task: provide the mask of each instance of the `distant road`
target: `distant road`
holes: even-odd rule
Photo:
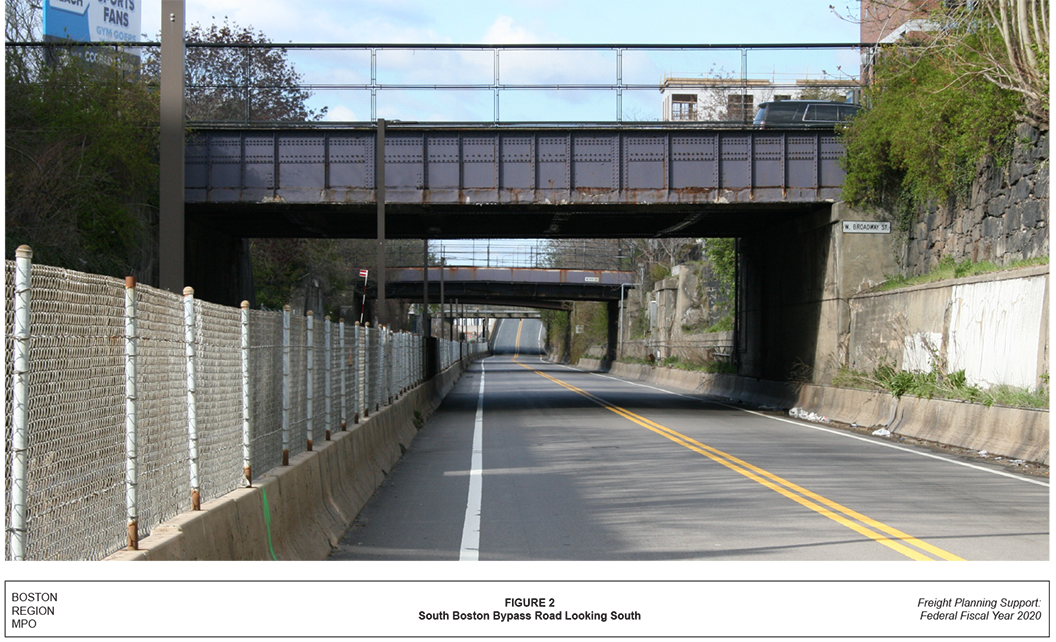
[[[545,342],[545,328],[541,320],[535,319],[514,320],[502,319],[497,322],[493,335],[492,349],[495,354],[530,354],[535,355],[543,353]]]
[[[857,435],[736,408],[707,399],[545,363],[537,355],[543,334],[538,320],[504,321],[495,333],[496,347],[507,353],[475,363],[428,422],[331,556],[333,560],[899,560],[1046,560],[1049,554],[1049,487],[1045,482]]]

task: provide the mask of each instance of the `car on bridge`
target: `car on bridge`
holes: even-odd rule
[[[848,121],[856,115],[861,108],[859,104],[814,100],[784,100],[761,103],[753,124],[760,128],[780,128],[793,127],[797,128],[830,127]]]

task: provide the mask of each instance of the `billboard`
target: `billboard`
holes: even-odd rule
[[[50,41],[58,40],[84,42],[121,42],[140,43],[141,35],[142,0],[44,0],[43,24],[45,40]]]

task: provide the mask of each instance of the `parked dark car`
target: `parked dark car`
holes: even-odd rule
[[[753,124],[761,128],[777,128],[796,127],[800,128],[817,127],[832,127],[836,124],[850,120],[862,107],[857,104],[810,100],[784,100],[761,103]]]

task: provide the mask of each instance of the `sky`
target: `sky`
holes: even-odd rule
[[[832,0],[783,0],[667,2],[569,0],[465,0],[446,2],[411,0],[319,0],[309,3],[284,0],[187,0],[187,26],[228,20],[263,32],[273,42],[313,43],[564,44],[693,44],[846,43],[859,41],[858,25],[835,14]],[[328,109],[327,120],[364,121],[377,117],[415,121],[490,121],[497,115],[491,90],[413,91],[381,91],[372,112],[369,91],[316,88],[309,106]],[[660,118],[661,98],[656,89],[624,92],[622,113],[618,115],[615,91],[505,91],[500,94],[499,119],[506,121],[545,120],[652,120]],[[491,84],[495,77],[492,51],[379,51],[377,79],[383,83],[424,84]],[[617,69],[616,52],[607,49],[587,51],[501,52],[500,83],[507,84],[616,83]],[[624,53],[623,82],[659,86],[665,76],[740,75],[740,51],[727,50],[718,52]],[[858,55],[853,51],[752,51],[748,55],[748,76],[753,78],[840,77],[858,74]],[[344,52],[326,51],[291,51],[289,57],[308,85],[365,84],[370,82],[370,57],[367,51]],[[151,41],[159,34],[161,0],[144,0],[142,30]],[[854,13],[845,0],[835,3],[842,14]]]

